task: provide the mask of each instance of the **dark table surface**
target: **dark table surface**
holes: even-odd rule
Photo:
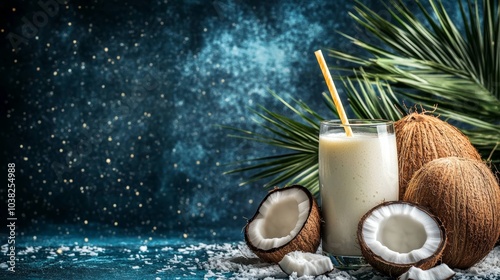
[[[245,245],[243,235],[240,230],[228,231],[214,235],[206,232],[201,228],[195,237],[172,232],[171,236],[133,236],[122,234],[103,235],[92,231],[65,234],[50,228],[31,236],[19,236],[16,240],[16,253],[15,272],[9,272],[8,251],[7,242],[1,246],[0,279],[168,279],[288,279],[287,275],[276,265],[261,262]],[[483,261],[467,271],[456,270],[457,274],[453,279],[500,279],[500,247],[496,247]],[[350,272],[335,270],[327,275],[316,277],[316,279],[390,279],[374,271],[370,267]],[[313,277],[302,277],[302,279],[313,279]]]

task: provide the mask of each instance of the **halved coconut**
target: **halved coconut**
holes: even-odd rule
[[[330,257],[323,255],[305,252],[298,251],[294,251],[285,255],[282,260],[278,263],[281,269],[286,273],[290,275],[295,272],[299,278],[300,277],[305,275],[310,276],[315,276],[327,273],[333,269],[333,265]]]
[[[375,207],[365,214],[360,221],[357,234],[362,253],[367,262],[376,269],[391,276],[396,277],[407,271],[412,266],[424,269],[428,269],[434,266],[441,257],[447,240],[444,227],[439,219],[434,216],[427,210],[417,205],[411,203],[399,201],[383,203]]]
[[[294,185],[288,187],[274,190],[268,193],[259,206],[255,214],[248,222],[245,228],[245,239],[248,246],[259,258],[266,262],[277,263],[288,253],[293,251],[316,252],[320,242],[320,214],[318,206],[313,196],[305,187],[298,185]]]

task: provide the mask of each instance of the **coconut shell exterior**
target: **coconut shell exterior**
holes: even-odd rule
[[[408,184],[414,173],[418,170],[426,163],[438,158],[453,156],[481,160],[481,156],[474,147],[469,140],[460,130],[448,123],[441,120],[434,116],[421,113],[412,113],[394,123],[396,137],[398,156],[399,178],[399,200],[403,198]]]
[[[300,185],[293,185],[288,187],[275,189],[269,192],[260,204],[255,214],[247,223],[245,227],[245,234],[244,234],[246,243],[250,250],[254,253],[263,261],[271,263],[279,263],[287,253],[294,251],[299,251],[315,253],[319,246],[321,239],[320,233],[321,223],[320,211],[317,203],[315,199],[308,189]],[[249,224],[258,216],[259,210],[263,202],[274,192],[286,191],[291,188],[298,188],[307,194],[309,201],[310,209],[306,220],[302,228],[292,240],[283,246],[266,250],[259,249],[249,241],[248,232]]]
[[[357,234],[358,243],[359,243],[362,254],[366,261],[375,269],[391,277],[397,277],[408,271],[409,268],[413,266],[426,270],[432,268],[440,261],[447,243],[447,237],[446,230],[441,220],[427,209],[409,202],[399,201],[391,201],[379,204],[366,213],[361,219],[358,225]],[[376,209],[393,204],[406,204],[404,203],[410,204],[429,215],[437,223],[441,233],[442,240],[435,253],[431,256],[425,259],[423,259],[417,262],[406,264],[397,264],[388,262],[373,252],[365,243],[362,234],[362,230],[364,222],[372,213]]]
[[[416,173],[408,186],[404,200],[429,208],[431,212],[442,220],[446,228],[448,236],[448,243],[443,254],[442,261],[452,268],[465,269],[469,268],[481,260],[494,248],[500,229],[500,189],[494,175],[487,165],[479,161],[455,157],[437,159],[426,164]]]

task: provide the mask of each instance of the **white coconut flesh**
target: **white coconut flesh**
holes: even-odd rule
[[[284,256],[282,260],[278,263],[282,270],[289,275],[295,272],[299,278],[300,277],[306,275],[311,276],[315,276],[320,275],[333,270],[333,265],[330,258],[327,256],[312,253],[297,251],[292,251]]]
[[[299,233],[307,219],[310,212],[310,206],[309,198],[305,192],[297,188],[286,191],[271,193],[266,200],[262,202],[257,215],[249,225],[248,230],[249,241],[256,247],[263,250],[267,250],[280,247],[288,243]]]
[[[422,279],[442,280],[451,279],[456,273],[445,264],[441,264],[428,270],[423,270],[419,268],[413,266],[406,272],[399,277],[398,276],[398,280]]]
[[[365,220],[362,229],[362,235],[365,243],[374,253],[388,262],[400,264],[411,264],[430,257],[437,251],[442,241],[441,231],[438,223],[428,214],[413,205],[396,203],[375,209]]]

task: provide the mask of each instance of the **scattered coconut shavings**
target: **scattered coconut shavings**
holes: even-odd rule
[[[92,256],[99,256],[99,253],[103,253],[105,250],[104,248],[95,246],[85,246],[79,247],[81,246],[75,246],[72,251],[76,252],[81,256],[87,256],[85,255]]]
[[[279,265],[262,262],[245,244],[241,243],[236,248],[232,247],[230,251],[226,252],[220,251],[212,254],[203,266],[208,272],[205,276],[205,278],[215,277],[218,278],[224,278],[228,274],[232,275],[231,278],[244,279],[322,279],[355,279],[344,271],[334,270],[330,273],[326,275],[321,275],[316,277],[312,276],[304,276],[298,277],[297,273],[293,273],[289,276],[280,269]]]
[[[333,265],[329,257],[321,254],[315,254],[306,252],[298,251],[292,251],[284,256],[282,260],[278,264],[282,270],[289,274],[296,273],[298,276],[309,275],[313,276],[325,274],[325,273],[333,270]]]
[[[29,246],[22,250],[18,251],[17,254],[19,256],[31,254],[36,253],[41,249],[41,246],[33,247],[34,246]]]
[[[478,276],[488,278],[492,276],[500,277],[500,246],[497,246],[481,261],[472,267],[467,270],[454,270],[458,272],[455,277],[460,276]],[[462,278],[457,278],[460,279]]]
[[[306,276],[298,277],[295,272],[289,276],[280,269],[278,265],[261,262],[256,255],[243,243],[223,248],[216,245],[207,245],[207,248],[210,253],[207,262],[203,263],[201,268],[207,270],[204,278],[211,278],[224,279],[229,278],[244,279],[314,279],[318,280],[329,279],[359,279],[374,280],[393,279],[375,271],[370,267],[363,268],[348,272],[335,269],[331,272],[325,275],[315,276]],[[475,266],[467,270],[454,270],[456,274],[453,279],[456,280],[488,279],[500,276],[500,247],[496,247],[486,258]],[[321,246],[318,252],[321,253]]]
[[[109,272],[111,268],[118,269],[121,278],[135,279],[139,274],[147,278],[151,273],[152,279],[183,279],[187,278],[206,279],[264,279],[268,280],[279,279],[312,279],[321,280],[332,279],[341,280],[345,279],[384,280],[392,279],[368,267],[348,272],[335,269],[326,275],[298,277],[296,272],[289,276],[277,265],[263,262],[242,241],[235,243],[209,244],[201,243],[177,244],[166,246],[148,244],[146,252],[139,250],[140,246],[136,244],[121,246],[81,246],[77,245],[48,247],[32,246],[18,248],[19,258],[17,264],[27,271],[31,271],[28,276],[39,279],[55,279],[39,277],[38,269],[43,266],[45,271],[53,266],[55,274],[74,269],[91,268],[93,272],[103,267],[103,271]],[[496,247],[487,257],[475,266],[467,270],[454,270],[456,274],[453,280],[466,280],[495,279],[500,277],[500,247]],[[0,261],[0,270],[4,271],[8,269],[8,264]],[[7,253],[6,244],[1,247],[3,257]],[[317,253],[322,253],[320,247]],[[64,266],[64,270],[59,269]]]
[[[442,263],[442,264],[438,265],[427,270],[424,270],[417,267],[412,266],[409,270],[397,278],[397,280],[423,279],[427,279],[444,280],[450,279],[457,273],[450,269],[446,264]]]

